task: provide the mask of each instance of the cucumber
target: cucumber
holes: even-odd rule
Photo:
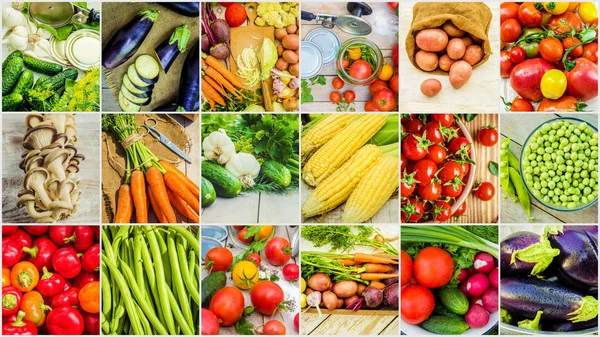
[[[290,184],[292,179],[290,170],[282,164],[278,162],[270,160],[265,162],[262,166],[263,175],[264,175],[268,178],[282,187],[287,188]]]
[[[20,106],[23,101],[23,96],[17,93],[13,93],[2,97],[2,111],[6,112],[9,111],[16,111],[16,109]]]
[[[19,57],[13,57],[7,64],[2,74],[2,94],[3,96],[11,92],[15,86],[21,74],[23,67],[23,59]]]
[[[47,79],[43,83],[43,87],[56,91],[64,86],[67,78],[69,78],[73,80],[77,80],[79,74],[77,70],[73,68],[69,68]]]
[[[218,164],[205,159],[201,164],[202,176],[204,177],[212,183],[215,189],[217,196],[229,198],[237,196],[242,191],[242,185],[239,179],[223,167]]]
[[[457,288],[442,288],[438,290],[438,294],[443,305],[451,311],[457,314],[462,315],[466,314],[469,308],[469,302],[465,295]]]
[[[212,298],[216,293],[216,292],[225,287],[227,278],[225,272],[219,271],[210,274],[202,280],[201,285],[201,302],[203,308],[208,308]]]
[[[133,84],[138,87],[148,87],[152,85],[153,84],[152,82],[148,83],[142,80],[137,72],[134,64],[132,64],[128,67],[127,72],[127,74],[132,83]]]
[[[154,83],[157,81],[160,71],[161,67],[157,60],[153,57],[149,55],[145,54],[139,56],[134,63],[135,64],[135,68],[140,77],[143,81],[148,82]]]
[[[438,300],[436,300],[436,302],[434,312],[435,314],[443,316],[454,317],[462,318],[464,316],[455,313],[446,307]]]
[[[48,75],[55,75],[63,71],[63,67],[61,65],[54,63],[42,60],[29,56],[24,56],[23,60],[26,67],[36,72]]]
[[[40,87],[47,78],[46,76],[39,76],[37,80],[36,80],[34,85],[33,87],[35,88]]]
[[[201,203],[202,207],[207,207],[213,204],[216,199],[216,193],[214,188],[211,182],[207,179],[203,177],[202,176],[201,183],[201,190],[202,196]]]
[[[2,66],[2,71],[4,72],[9,62],[14,58],[23,58],[23,55],[21,51],[17,50],[7,56],[7,58],[3,61]]]
[[[432,315],[428,319],[421,323],[421,327],[427,331],[437,334],[444,335],[458,335],[463,333],[470,328],[466,323],[463,318],[454,317],[440,316]]]
[[[21,74],[15,87],[12,92],[14,94],[21,94],[21,95],[27,90],[31,89],[34,83],[34,75],[32,71],[30,70],[24,70]]]
[[[120,91],[118,97],[118,99],[119,105],[123,112],[139,112],[141,109],[140,105],[135,104],[130,101],[123,95],[122,91]]]

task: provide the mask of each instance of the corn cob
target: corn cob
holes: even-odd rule
[[[302,215],[306,217],[311,217],[329,212],[347,200],[364,175],[368,172],[383,155],[382,150],[377,146],[370,144],[363,147],[359,150],[346,162],[337,170],[314,189],[302,206]]]
[[[305,134],[301,138],[301,157],[307,159],[310,154],[315,151],[332,138],[333,138],[335,134],[346,126],[355,115],[351,114],[331,114],[320,121]]]
[[[320,148],[309,160],[304,167],[302,173],[303,180],[310,186],[316,186],[322,181],[328,177],[345,162],[382,128],[386,121],[386,115],[380,114],[368,114],[354,120]]]
[[[383,128],[376,133],[371,140],[371,144],[372,143],[379,146],[386,145],[393,143],[398,142],[399,134],[399,116],[396,114],[392,114],[387,116],[386,123]]]
[[[399,163],[397,158],[388,156],[383,156],[377,163],[361,180],[348,199],[346,203],[342,219],[343,223],[361,223],[366,221],[373,217],[392,195],[399,186],[398,176],[399,172]]]

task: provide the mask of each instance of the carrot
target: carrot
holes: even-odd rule
[[[237,97],[239,98],[240,96],[239,91],[224,77],[217,71],[214,68],[210,67],[206,67],[204,70],[206,74],[223,86],[229,91]]]
[[[222,106],[226,106],[224,99],[219,94],[208,82],[202,80],[201,84],[202,92],[205,96],[206,97],[214,100],[214,101]]]
[[[130,185],[126,184],[122,184],[119,189],[118,195],[117,208],[117,212],[114,219],[114,223],[120,223],[118,224],[127,223],[131,223],[131,219],[133,212],[133,202],[131,192]]]
[[[199,210],[200,208],[199,203],[199,199],[192,194],[187,188],[183,180],[177,175],[172,172],[166,172],[164,176],[165,185],[176,195],[184,201],[193,209],[196,214],[199,214]]]
[[[363,273],[359,275],[362,280],[371,281],[378,281],[383,279],[394,278],[398,277],[398,274],[377,273],[376,273]]]
[[[151,187],[152,192],[155,198],[156,204],[159,209],[164,215],[168,223],[176,223],[176,219],[175,214],[169,201],[163,176],[159,169],[153,166],[146,171],[146,177],[148,182]]]
[[[347,266],[355,266],[356,264],[356,262],[354,260],[350,259],[338,259],[338,260],[342,265]]]
[[[214,111],[215,109],[215,103],[216,105],[215,101],[210,98],[207,98],[207,100],[211,109],[211,111]]]
[[[375,254],[371,254],[372,256],[384,258],[394,260],[398,260],[400,256],[391,254],[383,253],[377,253]]]
[[[384,283],[377,281],[371,281],[368,285],[377,289],[381,290],[385,289],[386,285]]]
[[[235,86],[239,88],[244,88],[244,87],[234,74],[225,67],[219,60],[214,57],[210,55],[206,57],[204,61],[205,61],[207,65],[212,67],[221,74],[230,82]]]
[[[160,223],[167,223],[167,220],[163,213],[160,210],[156,202],[155,197],[150,185],[147,185],[147,190],[148,198],[150,201],[151,206]]]
[[[169,189],[167,189],[167,193],[170,201],[172,205],[176,208],[179,213],[189,219],[196,223],[199,223],[199,218],[198,216],[185,201],[176,195]]]
[[[148,210],[147,203],[146,186],[143,172],[139,170],[135,170],[131,176],[131,187],[133,202],[135,206],[136,218],[136,223],[148,223]]]
[[[363,263],[370,263],[389,264],[398,264],[398,262],[394,260],[388,258],[384,258],[370,254],[360,253],[358,253],[358,252],[354,254],[354,259],[356,262]]]
[[[365,263],[362,267],[366,269],[364,270],[369,273],[386,273],[394,269],[392,266],[385,264],[370,263]]]
[[[166,161],[162,160],[159,161],[159,162],[167,172],[172,172],[181,178],[185,184],[188,190],[197,198],[199,198],[200,192],[199,186],[196,184],[188,177],[185,174],[172,164]]]
[[[227,94],[221,85],[218,84],[215,80],[208,76],[204,76],[201,78],[209,84],[223,96],[227,97]]]

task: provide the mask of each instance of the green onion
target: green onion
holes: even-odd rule
[[[459,226],[442,226],[436,225],[432,226],[422,225],[415,226],[409,225],[403,225],[401,228],[401,241],[419,243],[424,242],[429,243],[450,244],[473,249],[486,252],[497,258],[499,257],[498,247],[497,245],[474,234]]]

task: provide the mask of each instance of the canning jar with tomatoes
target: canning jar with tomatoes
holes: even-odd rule
[[[384,60],[380,49],[374,42],[362,37],[355,37],[347,40],[343,43],[338,51],[336,65],[337,75],[345,82],[352,85],[368,85],[378,79],[384,65]]]

